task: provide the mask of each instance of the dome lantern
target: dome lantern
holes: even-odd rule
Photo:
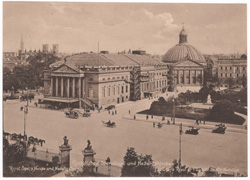
[[[179,35],[179,44],[183,43],[187,43],[187,36],[188,36],[184,28],[184,26]]]

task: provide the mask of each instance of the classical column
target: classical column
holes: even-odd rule
[[[73,76],[72,80],[73,82],[72,89],[72,97],[75,98],[75,78]]]
[[[189,84],[191,84],[191,71],[189,69]]]
[[[180,72],[181,71],[177,70],[177,83],[175,84],[180,84]]]
[[[195,79],[195,83],[193,84],[197,84],[197,73],[195,69],[194,73],[196,73],[194,75]]]
[[[58,77],[56,77],[56,96],[58,96]]]
[[[186,80],[186,72],[187,71],[183,70],[183,80],[184,78],[183,84],[185,84]]]
[[[67,81],[67,96],[69,99],[70,95],[70,78],[68,76]]]
[[[204,73],[203,69],[201,72],[201,83],[203,83]]]
[[[51,75],[51,88],[50,86],[51,91],[50,95],[53,96],[53,77]]]
[[[78,81],[78,90],[79,98],[81,98],[81,78],[79,76]]]
[[[63,77],[61,77],[61,97],[63,97],[63,95],[64,91],[63,93],[64,90]]]
[[[82,96],[84,99],[85,95],[85,90],[84,81],[84,77],[82,80]]]

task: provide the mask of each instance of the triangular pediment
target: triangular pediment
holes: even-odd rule
[[[202,65],[194,61],[190,60],[182,60],[184,61],[180,61],[174,64],[173,66],[176,67],[204,67]]]
[[[75,74],[79,74],[79,72],[74,69],[70,67],[65,64],[63,64],[61,65],[54,70],[53,72],[56,73],[66,73]]]

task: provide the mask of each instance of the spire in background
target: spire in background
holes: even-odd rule
[[[21,38],[20,47],[20,52],[23,53],[24,51],[24,45],[23,38],[23,34],[21,34]]]

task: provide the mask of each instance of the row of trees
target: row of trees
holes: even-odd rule
[[[23,90],[27,88],[30,89],[35,89],[43,86],[42,78],[43,74],[43,70],[50,64],[55,62],[59,60],[59,59],[56,55],[50,54],[39,53],[34,56],[29,56],[27,60],[28,64],[29,65],[18,65],[14,67],[13,71],[5,67],[3,69],[3,90],[7,92],[8,91],[12,90],[14,88],[15,92],[17,90]]]

